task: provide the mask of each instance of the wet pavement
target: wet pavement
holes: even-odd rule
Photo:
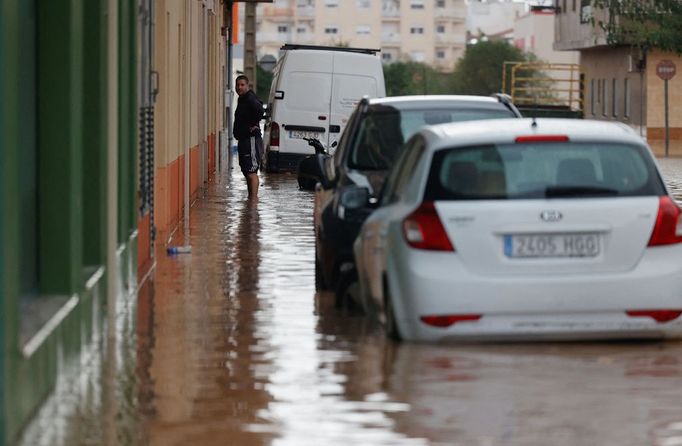
[[[265,175],[259,201],[248,201],[242,175],[234,168],[210,185],[204,200],[195,203],[187,233],[194,253],[168,256],[159,248],[155,273],[134,300],[123,306],[109,332],[80,364],[78,380],[60,379],[55,394],[25,433],[23,445],[184,445],[542,445],[682,445],[682,342],[481,345],[474,346],[397,344],[385,340],[381,327],[367,318],[334,307],[333,295],[314,293],[312,193],[298,191],[294,175]],[[670,189],[682,203],[682,158],[658,160]],[[183,243],[181,232],[173,243]]]

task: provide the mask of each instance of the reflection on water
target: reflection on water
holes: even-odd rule
[[[138,295],[138,305],[120,318],[117,343],[111,354],[96,356],[92,368],[81,373],[81,389],[68,389],[80,410],[57,422],[61,435],[52,435],[49,442],[29,441],[25,445],[97,445],[104,444],[139,445],[524,445],[682,445],[682,345],[675,343],[555,344],[494,346],[397,345],[386,340],[381,329],[371,319],[335,308],[332,295],[314,293],[312,194],[298,191],[292,175],[265,176],[259,201],[247,201],[245,183],[237,168],[209,187],[207,199],[198,203],[192,214],[189,239],[194,254],[168,257],[159,249],[155,274]],[[682,199],[682,160],[676,159],[658,160],[673,194]],[[41,427],[55,424],[54,410]],[[55,398],[64,406],[65,391]]]

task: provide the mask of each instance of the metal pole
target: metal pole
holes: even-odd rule
[[[184,145],[184,237],[185,245],[189,243],[190,198],[190,178],[191,174],[190,170],[191,154],[190,148],[192,132],[191,131],[192,127],[191,114],[185,111],[191,107],[192,99],[192,71],[193,53],[191,45],[192,33],[192,3],[187,3],[185,9],[185,26],[182,28],[184,33],[183,43],[184,47],[183,51],[188,55],[188,63],[183,60],[183,71],[189,79],[188,81],[183,77],[184,87],[189,93],[184,112],[186,117],[185,126],[186,132],[189,132],[189,137],[183,137],[182,142]]]
[[[668,89],[668,79],[664,79],[664,105],[665,111],[664,109],[665,123],[665,157],[668,157],[669,153],[669,112]]]
[[[232,14],[233,10],[233,0],[228,0],[226,4],[227,30],[226,37],[227,41],[226,52],[226,70],[225,74],[227,85],[225,94],[226,120],[226,131],[228,135],[228,145],[227,149],[228,157],[228,166],[232,168],[232,147],[233,143],[232,128],[232,115],[231,108],[233,101],[232,78],[233,68],[233,59],[232,55],[233,49],[232,35],[233,31],[233,18]]]

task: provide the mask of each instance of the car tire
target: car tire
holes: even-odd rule
[[[335,293],[335,304],[337,308],[352,309],[357,307],[356,303],[352,297],[351,292],[352,288],[357,288],[358,282],[358,276],[356,268],[351,269],[341,273],[337,285]]]
[[[383,308],[385,321],[384,326],[387,337],[398,342],[402,341],[402,337],[399,330],[395,316],[392,299],[390,295],[389,288],[385,279],[384,282],[384,304]]]
[[[317,246],[316,244],[315,261],[315,287],[316,291],[322,291],[329,290],[325,282],[320,262],[317,256]]]

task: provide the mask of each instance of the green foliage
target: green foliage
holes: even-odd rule
[[[434,68],[424,63],[409,61],[406,62],[400,61],[384,65],[384,72],[387,94],[389,96],[431,94],[443,94],[452,93],[447,76],[441,73]]]
[[[262,69],[258,63],[256,66],[256,90],[255,92],[258,97],[263,103],[267,102],[273,77],[273,72],[268,72]]]
[[[607,19],[600,20],[591,19],[592,23],[605,31],[608,44],[626,44],[646,50],[650,48],[657,48],[664,51],[670,51],[682,55],[682,2],[678,0],[592,0],[593,8],[607,11]]]
[[[503,65],[505,61],[527,61],[532,59],[526,53],[506,42],[501,40],[490,40],[467,46],[464,57],[457,63],[452,78],[452,89],[454,93],[459,94],[488,95],[502,91],[502,79]]]

